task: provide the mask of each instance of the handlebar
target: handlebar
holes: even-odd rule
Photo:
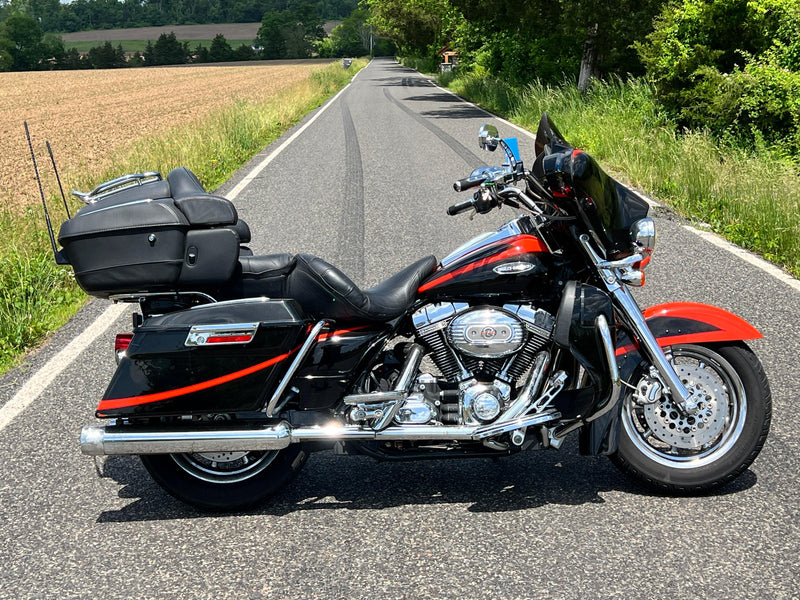
[[[468,177],[454,182],[453,187],[456,192],[461,192],[481,185],[487,181],[487,178],[477,179],[473,179]]]
[[[461,213],[476,207],[474,201],[471,197],[470,199],[451,205],[447,210],[447,215],[454,216]]]

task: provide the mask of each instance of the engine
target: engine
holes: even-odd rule
[[[550,313],[530,305],[507,304],[502,307],[486,306],[471,307],[466,303],[438,303],[422,307],[412,317],[418,335],[429,350],[432,359],[442,376],[438,377],[426,373],[418,377],[411,394],[396,419],[399,423],[423,423],[438,421],[447,424],[475,424],[488,423],[496,419],[511,402],[516,383],[529,369],[536,354],[550,341],[555,319]]]

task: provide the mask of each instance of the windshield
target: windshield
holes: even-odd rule
[[[650,205],[636,193],[606,174],[593,157],[582,151],[574,149],[563,137],[545,112],[540,121],[535,141],[536,155],[533,170],[535,176],[550,183],[552,189],[557,181],[569,188],[569,193],[558,199],[558,203],[569,212],[578,215],[596,234],[610,258],[630,254],[632,250],[630,227],[636,221],[646,216]]]

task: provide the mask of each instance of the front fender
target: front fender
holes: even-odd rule
[[[718,307],[697,303],[680,302],[663,304],[650,307],[643,311],[646,322],[661,347],[683,344],[696,344],[756,339],[764,337],[757,329],[738,316]],[[618,416],[623,402],[619,401],[619,406],[600,422],[595,422],[585,429],[581,449],[585,454],[609,454],[616,451],[619,423]],[[635,385],[636,382],[630,381],[641,361],[638,345],[625,331],[619,331],[617,337],[616,355],[621,379]]]
[[[723,309],[708,304],[681,302],[656,305],[642,311],[648,325],[661,347],[682,344],[696,344],[729,341],[739,341],[764,337],[756,328],[740,317]],[[623,332],[618,337],[616,355],[620,357],[638,349],[637,345]]]

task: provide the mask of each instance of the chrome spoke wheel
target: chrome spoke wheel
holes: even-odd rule
[[[242,451],[240,452],[229,452],[178,454],[170,455],[176,464],[183,470],[194,477],[210,483],[223,484],[240,482],[250,478],[261,472],[271,464],[278,455],[278,451]]]
[[[638,450],[655,462],[672,468],[693,469],[712,463],[726,455],[735,445],[742,433],[747,416],[747,398],[743,383],[733,366],[717,352],[702,346],[683,346],[672,349],[675,369],[685,386],[692,391],[698,391],[703,395],[695,414],[684,414],[669,396],[664,395],[654,403],[640,405],[631,394],[626,398],[622,412],[622,425],[629,438]],[[646,385],[648,378],[643,377],[638,386]]]

